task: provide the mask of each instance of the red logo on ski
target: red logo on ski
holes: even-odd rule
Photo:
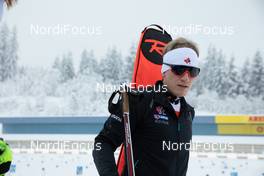
[[[149,51],[151,53],[155,51],[160,55],[162,55],[163,49],[166,44],[166,43],[159,41],[151,39],[146,39],[145,42],[148,43],[152,43],[151,47]]]

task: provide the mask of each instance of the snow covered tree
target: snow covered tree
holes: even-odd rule
[[[8,57],[8,40],[9,32],[10,32],[6,24],[3,24],[0,29],[0,61],[0,81],[5,81],[8,77],[8,65],[7,67],[8,61],[7,63]]]
[[[264,64],[263,58],[261,55],[260,51],[257,51],[254,57],[253,61],[251,65],[251,74],[249,82],[249,87],[251,94],[251,96],[256,97],[263,96],[264,92],[264,68],[263,64]]]
[[[221,49],[217,54],[217,66],[215,67],[214,84],[215,89],[218,94],[220,98],[224,99],[227,94],[227,92],[229,88],[227,84],[227,71],[226,63],[224,55],[223,56]]]
[[[119,53],[115,47],[113,48],[108,50],[106,54],[105,58],[102,59],[100,63],[100,74],[102,75],[104,83],[105,82],[120,83],[121,76],[122,72],[123,62],[121,58],[121,54]]]
[[[240,72],[240,76],[241,80],[243,86],[242,93],[245,97],[249,98],[251,95],[249,87],[251,74],[249,59],[250,58],[247,58]]]
[[[240,81],[238,73],[237,68],[234,64],[235,58],[233,57],[232,56],[227,66],[227,70],[226,85],[228,87],[227,94],[228,96],[233,97],[233,98],[237,96],[241,93],[242,85],[241,81]]]
[[[70,52],[65,56],[64,54],[64,56],[61,63],[61,72],[62,80],[60,81],[65,82],[73,78],[74,78],[75,74],[73,62],[73,57],[71,52]]]
[[[84,50],[81,55],[81,59],[79,67],[79,72],[84,75],[88,75],[94,72],[94,73],[98,71],[97,70],[98,64],[95,58],[93,50],[92,50],[89,52],[88,52],[85,50]]]
[[[18,58],[17,53],[18,48],[16,28],[15,30],[15,27],[11,33],[10,31],[6,24],[3,24],[0,29],[0,74],[0,81],[4,81],[13,77],[17,72],[17,62]]]
[[[61,66],[61,62],[59,57],[56,57],[53,64],[52,68],[54,69],[58,69],[60,72]]]
[[[225,98],[228,88],[226,84],[226,77],[227,75],[226,70],[226,66],[225,57],[220,49],[218,52],[215,47],[211,46],[208,49],[208,54],[205,60],[205,63],[202,70],[203,70],[204,79],[203,81],[205,85],[206,88],[211,91],[216,91],[218,94],[220,98]]]
[[[192,89],[196,94],[198,96],[203,94],[205,90],[206,86],[206,73],[207,75],[206,71],[205,64],[201,62],[200,64],[200,68],[201,70],[198,77],[195,79],[193,84],[192,85],[191,91]]]
[[[69,104],[69,108],[68,110],[70,115],[76,115],[79,109],[79,103],[77,97],[77,90],[72,90],[71,94],[70,95]]]
[[[122,81],[130,81],[131,83],[132,79],[132,76],[134,67],[134,63],[136,55],[136,48],[137,50],[135,43],[132,43],[130,48],[129,51],[129,55],[125,58],[124,62],[123,71]]]
[[[13,30],[10,36],[8,51],[8,60],[7,64],[8,68],[8,78],[11,78],[15,76],[17,72],[17,67],[18,57],[17,53],[18,49],[17,34],[16,28],[13,28]]]
[[[215,47],[211,46],[208,49],[208,54],[206,58],[205,57],[205,61],[202,71],[203,69],[204,77],[205,79],[203,81],[207,89],[208,88],[210,90],[214,90],[215,88],[215,78],[217,77],[216,68],[218,67],[217,60],[217,51]]]
[[[192,90],[194,90],[197,96],[202,95],[204,92],[204,80],[203,82],[204,78],[203,80],[204,77],[201,73],[195,81],[192,87]]]

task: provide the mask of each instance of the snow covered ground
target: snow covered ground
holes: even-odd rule
[[[91,153],[93,140],[95,136],[93,135],[4,135],[3,137],[13,146],[14,158],[11,169],[7,176],[56,176],[61,175],[74,176],[78,175],[89,176],[98,176],[96,169],[93,162]],[[238,137],[208,136],[193,136],[193,142],[207,142],[240,144],[247,146],[257,146],[254,148],[262,150],[237,153],[237,151],[229,153],[210,152],[192,151],[191,153],[188,172],[188,176],[196,175],[197,176],[264,176],[264,142],[263,137],[246,137],[242,136]],[[44,143],[60,141],[82,142],[86,142],[87,145],[85,150],[74,150],[73,148],[69,149],[65,148],[61,150],[47,150],[42,144],[42,148],[34,149],[30,148],[29,141],[34,142],[38,141]],[[116,157],[118,154],[116,151]]]

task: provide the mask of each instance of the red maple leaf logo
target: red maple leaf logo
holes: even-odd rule
[[[189,59],[188,57],[184,59],[184,61],[186,64],[190,64],[191,62],[190,57]]]

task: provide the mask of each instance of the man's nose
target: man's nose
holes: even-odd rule
[[[185,71],[182,75],[181,79],[186,82],[190,80],[190,75],[188,71]]]

